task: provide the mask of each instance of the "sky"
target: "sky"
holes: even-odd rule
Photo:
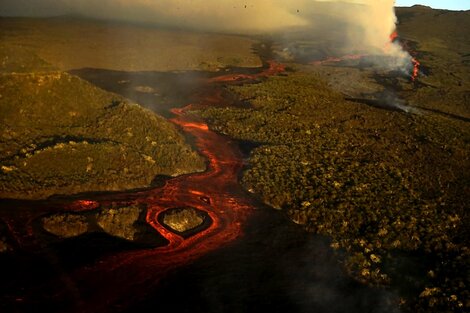
[[[470,0],[415,0],[397,0],[396,3],[397,6],[411,6],[416,4],[420,4],[428,6],[435,8],[443,9],[456,10],[470,10]]]

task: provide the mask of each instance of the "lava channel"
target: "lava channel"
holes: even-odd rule
[[[106,311],[110,303],[118,303],[124,307],[139,297],[136,288],[149,288],[156,285],[165,274],[233,241],[242,235],[242,226],[253,210],[253,205],[241,188],[238,182],[238,176],[242,167],[242,156],[235,143],[229,138],[211,131],[207,124],[187,112],[193,106],[172,109],[175,118],[169,119],[186,133],[193,137],[198,150],[207,160],[208,168],[206,172],[180,176],[166,181],[165,185],[151,190],[120,194],[101,198],[76,200],[66,207],[66,211],[84,211],[114,203],[146,204],[147,210],[146,221],[158,232],[168,240],[168,245],[156,248],[121,252],[102,258],[91,266],[78,268],[71,275],[74,282],[73,293],[82,295],[76,301],[76,310],[80,312],[89,312]],[[212,221],[208,228],[187,238],[178,235],[159,223],[159,215],[167,210],[180,207],[190,207],[206,212]],[[269,62],[269,67],[255,74],[231,74],[208,79],[207,83],[212,84],[248,81],[284,72],[284,66],[275,62]],[[204,95],[211,104],[217,101],[224,103],[221,93],[215,88],[210,88],[215,93]],[[69,289],[63,293],[71,293]]]

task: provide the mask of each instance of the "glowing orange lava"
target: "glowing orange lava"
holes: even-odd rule
[[[362,58],[368,56],[368,54],[349,54],[351,55],[346,55],[338,57],[327,57],[326,59],[310,62],[311,65],[324,65],[330,63],[336,63],[348,60],[357,60]],[[419,74],[420,62],[415,58],[417,57],[412,57],[412,60],[411,60],[413,67],[411,75],[411,80],[414,81],[416,80]],[[398,40],[398,33],[399,32],[395,31],[390,34],[389,38],[389,42],[385,45],[383,49],[385,53],[390,52],[391,47],[394,42]],[[404,44],[400,43],[403,50],[408,50]]]
[[[244,80],[251,80],[262,77],[272,76],[285,71],[285,65],[281,64],[274,61],[268,61],[269,67],[264,71],[257,74],[234,74],[224,75],[213,78],[208,81],[211,82],[230,82]]]
[[[89,200],[78,200],[73,203],[72,203],[70,207],[72,210],[77,212],[82,211],[87,211],[95,209],[99,207],[100,205],[97,201]]]
[[[246,198],[238,183],[238,176],[242,166],[242,157],[237,147],[230,138],[217,134],[209,129],[207,125],[187,112],[193,105],[189,105],[183,108],[175,108],[170,111],[176,116],[169,120],[181,128],[186,133],[192,136],[199,151],[207,160],[208,168],[206,172],[180,176],[166,181],[164,186],[150,190],[109,196],[98,196],[93,200],[79,200],[66,205],[65,211],[82,211],[112,204],[145,204],[147,208],[146,222],[168,241],[167,245],[158,248],[121,252],[104,257],[91,266],[79,268],[73,274],[74,281],[80,282],[76,288],[95,291],[76,308],[79,312],[97,312],[115,301],[121,302],[135,286],[149,287],[155,285],[167,272],[196,259],[212,250],[222,247],[242,235],[242,226],[253,210],[251,200]],[[159,222],[159,215],[169,209],[178,207],[192,207],[205,212],[210,216],[212,223],[207,229],[188,238],[183,237],[171,231]],[[284,71],[284,66],[275,62],[269,62],[269,67],[254,75],[242,74],[225,75],[209,79],[207,84],[235,82],[241,80],[250,80],[276,74]],[[223,103],[222,93],[214,89],[214,94],[203,95],[208,98],[208,104]]]
[[[419,74],[420,62],[415,58],[417,57],[412,57],[411,61],[413,66],[413,68],[411,74],[411,80],[414,81],[416,80]],[[398,33],[399,32],[395,31],[390,35],[390,41],[389,45],[386,46],[385,50],[388,51],[390,47],[390,45],[398,39]],[[401,46],[404,51],[405,51],[409,50],[404,43],[400,43]]]
[[[419,74],[419,71],[420,63],[417,59],[413,57],[412,60],[413,68],[411,77],[412,81],[415,81],[417,78]]]
[[[398,33],[396,30],[389,35],[389,40],[385,45],[383,49],[385,53],[386,53],[390,52],[392,44],[396,41],[398,40]]]

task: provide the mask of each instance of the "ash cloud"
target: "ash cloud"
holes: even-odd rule
[[[0,16],[46,16],[72,14],[95,18],[117,20],[169,26],[184,29],[243,34],[264,34],[277,35],[289,40],[293,38],[309,39],[318,37],[328,41],[337,49],[349,54],[358,51],[390,56],[385,65],[389,67],[406,67],[410,62],[410,56],[397,44],[390,44],[390,34],[394,31],[396,20],[394,9],[394,0],[238,0],[63,0],[3,0],[0,6]]]

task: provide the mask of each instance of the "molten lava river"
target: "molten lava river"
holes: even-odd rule
[[[312,312],[354,312],[364,312],[384,305],[382,291],[359,285],[344,274],[336,255],[330,249],[328,239],[307,234],[283,215],[271,209],[266,209],[240,187],[238,180],[243,164],[243,155],[238,144],[227,137],[215,133],[202,121],[188,112],[190,108],[212,105],[237,105],[236,101],[224,93],[222,86],[247,82],[283,72],[285,67],[275,62],[267,62],[263,69],[237,69],[225,71],[223,75],[211,73],[187,73],[185,78],[173,73],[141,73],[139,77],[149,84],[165,82],[171,88],[180,84],[172,93],[184,96],[171,98],[181,107],[175,108],[169,103],[160,105],[161,112],[152,107],[155,99],[139,98],[139,94],[117,89],[115,82],[129,78],[130,73],[96,70],[81,70],[73,73],[107,90],[122,94],[166,116],[193,140],[194,145],[207,160],[207,171],[168,179],[157,187],[136,191],[50,199],[43,201],[4,201],[0,203],[1,221],[17,251],[10,256],[0,258],[0,312],[138,312],[154,311],[175,312]],[[92,214],[110,207],[145,207],[142,223],[160,241],[154,246],[127,246],[121,240],[119,244],[108,241],[100,245],[98,237],[60,240],[44,233],[39,221],[45,216],[62,213],[80,215]],[[162,222],[162,216],[180,208],[190,208],[204,215],[206,220],[203,226],[188,234],[175,231]],[[94,246],[93,257],[84,259]]]

